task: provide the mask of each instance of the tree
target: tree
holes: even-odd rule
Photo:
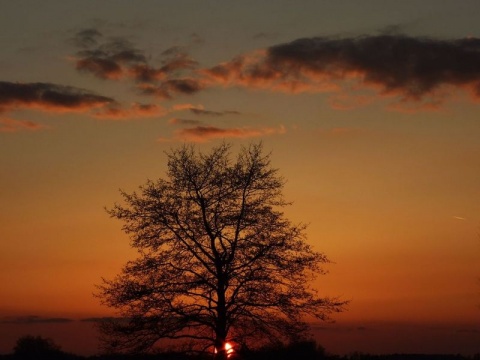
[[[301,338],[308,326],[301,318],[306,314],[325,321],[332,312],[342,311],[344,302],[336,298],[320,297],[308,284],[316,275],[324,273],[321,266],[328,261],[324,254],[314,251],[305,241],[305,226],[292,224],[280,210],[288,204],[281,195],[284,181],[270,164],[270,155],[263,155],[261,143],[241,149],[236,161],[231,160],[230,145],[224,144],[205,154],[188,145],[169,152],[167,178],[148,182],[137,192],[129,194],[122,192],[125,205],[117,204],[108,211],[111,216],[124,222],[123,229],[131,238],[131,245],[139,251],[139,257],[126,265],[114,280],[103,280],[98,293],[105,304],[119,310],[123,320],[104,323],[102,327],[103,341],[116,351],[141,351],[151,349],[160,339],[183,340],[182,344],[198,351],[215,350],[217,359],[226,359],[228,342],[239,345],[259,346],[268,341],[284,342]]]
[[[45,359],[52,358],[50,359],[59,358],[63,354],[60,347],[54,343],[52,339],[39,336],[26,335],[21,337],[18,339],[14,348],[14,356],[23,359]]]

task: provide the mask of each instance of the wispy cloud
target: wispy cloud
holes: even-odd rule
[[[193,94],[203,89],[204,85],[200,79],[194,77],[190,72],[196,68],[198,63],[194,60],[180,47],[172,47],[164,51],[161,55],[161,60],[158,66],[151,65],[144,51],[136,47],[128,40],[120,37],[112,38],[105,38],[97,29],[86,29],[77,33],[72,40],[82,49],[77,52],[73,59],[77,70],[91,74],[98,78],[111,80],[130,79],[134,80],[140,93],[146,95],[153,95],[165,99],[170,99],[177,94]],[[186,70],[187,74],[183,74]]]
[[[195,115],[203,116],[218,117],[228,115],[239,115],[242,114],[238,111],[231,110],[219,111],[215,111],[207,110],[199,108],[192,107],[188,109]]]
[[[93,28],[88,28],[77,32],[73,38],[71,39],[73,44],[81,48],[87,48],[95,46],[98,44],[98,39],[102,37],[102,35],[97,29]]]
[[[0,118],[0,133],[10,132],[29,131],[35,131],[42,130],[46,128],[46,126],[32,121],[22,120],[17,120],[9,118]]]
[[[200,91],[205,88],[205,84],[201,80],[194,78],[178,78],[176,79],[168,79],[154,84],[148,83],[139,84],[138,88],[141,94],[148,95],[152,95],[164,99],[172,99],[176,95],[180,94],[187,95],[191,95],[196,93]]]
[[[158,105],[152,104],[146,104],[134,103],[128,108],[124,108],[117,104],[99,109],[98,111],[94,113],[95,117],[100,119],[119,120],[126,120],[149,117],[159,117],[165,115],[167,111],[162,107]]]
[[[182,111],[187,110],[195,115],[200,116],[219,117],[229,115],[241,115],[242,113],[238,111],[234,110],[228,110],[218,111],[208,110],[202,105],[195,105],[186,103],[188,104],[177,104],[172,107],[171,111]]]
[[[178,130],[175,134],[178,139],[195,142],[205,142],[213,139],[222,138],[248,138],[264,136],[276,134],[284,134],[286,131],[283,126],[276,128],[271,127],[257,128],[250,128],[246,127],[240,128],[221,128],[213,126],[197,126],[195,127]]]

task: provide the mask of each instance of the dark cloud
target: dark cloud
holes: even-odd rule
[[[48,323],[68,323],[73,321],[72,319],[66,318],[44,318],[39,316],[29,315],[31,316],[11,317],[6,317],[0,318],[0,323],[7,324],[27,324]]]
[[[163,53],[167,58],[162,61],[162,65],[157,68],[151,66],[145,63],[136,65],[129,69],[130,73],[136,81],[144,83],[152,83],[157,80],[161,80],[171,78],[175,76],[178,71],[195,69],[199,63],[191,59],[189,55],[181,51],[177,48],[172,48]]]
[[[181,47],[172,47],[163,52],[160,66],[156,67],[151,65],[148,61],[144,51],[136,48],[131,42],[123,38],[111,38],[105,39],[99,31],[94,29],[87,29],[76,34],[73,40],[82,50],[77,52],[75,59],[77,70],[90,73],[99,78],[104,79],[119,79],[129,77],[140,83],[154,83],[159,80],[170,79],[176,76],[178,71],[189,70],[196,68],[197,64]]]
[[[168,122],[173,125],[198,125],[202,123],[202,122],[198,120],[188,119],[175,118],[171,118]]]
[[[177,70],[188,69],[194,69],[197,67],[198,63],[194,60],[187,54],[183,52],[178,52],[168,59],[163,61],[163,65],[159,70],[167,74]]]
[[[98,95],[82,89],[49,83],[17,83],[0,81],[0,111],[6,111],[18,108],[37,108],[49,111],[81,111],[113,103],[114,99],[104,96]]]
[[[226,115],[240,115],[241,113],[237,111],[228,110],[224,111],[212,111],[193,107],[188,109],[196,115],[203,116],[209,116],[218,117]]]
[[[167,91],[175,93],[190,94],[197,92],[203,88],[202,83],[198,79],[188,78],[182,79],[174,79],[168,80],[162,83],[162,87],[163,85]]]
[[[115,38],[101,44],[93,48],[80,51],[77,53],[76,66],[77,70],[89,72],[98,77],[104,79],[118,79],[128,74],[128,69],[138,65],[142,65],[146,64],[146,58],[142,51],[137,49],[128,41],[122,38]]]
[[[157,84],[142,84],[138,86],[138,88],[142,94],[149,95],[153,95],[165,99],[172,99],[174,95],[180,94],[185,95],[191,95],[196,93],[200,91],[205,88],[204,84],[201,80],[193,78],[181,78],[177,79],[171,79],[163,81]]]
[[[176,137],[180,139],[195,142],[203,142],[218,138],[246,138],[257,137],[275,134],[281,134],[285,133],[285,128],[282,126],[278,128],[220,128],[208,125],[206,126],[198,126],[191,128],[182,129],[176,132]]]
[[[289,43],[281,44],[247,55],[238,57],[204,72],[212,77],[213,84],[236,85],[294,92],[310,91],[339,92],[354,87],[360,88],[365,87],[375,89],[380,95],[397,96],[403,101],[420,101],[428,97],[434,97],[447,87],[461,88],[472,92],[476,97],[480,97],[480,39],[470,38],[451,40],[443,40],[421,37],[410,37],[402,35],[383,34],[376,36],[366,36],[351,38],[330,38],[320,37],[299,39]]]

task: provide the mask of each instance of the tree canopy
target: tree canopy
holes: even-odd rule
[[[138,250],[138,258],[127,263],[117,277],[100,285],[98,294],[105,304],[119,310],[121,319],[102,324],[103,342],[115,350],[136,351],[151,349],[162,339],[168,339],[169,344],[178,343],[192,350],[215,352],[218,359],[227,358],[227,345],[256,347],[269,342],[285,342],[302,338],[308,328],[305,315],[324,320],[333,312],[341,311],[346,303],[340,299],[321,296],[309,284],[319,274],[323,274],[322,265],[328,261],[325,255],[314,250],[306,241],[305,226],[291,223],[284,215],[282,208],[290,204],[282,196],[284,181],[270,163],[270,155],[264,155],[261,143],[242,148],[235,160],[231,160],[231,145],[223,144],[206,153],[201,153],[193,146],[185,145],[168,153],[168,169],[165,179],[149,181],[136,192],[130,193],[122,192],[124,203],[116,205],[108,211],[111,216],[123,221],[123,230],[131,237],[131,245]]]

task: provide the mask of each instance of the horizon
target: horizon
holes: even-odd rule
[[[404,354],[441,355],[452,355],[473,356],[478,354],[478,341],[479,332],[477,324],[465,323],[449,323],[431,324],[407,322],[377,322],[373,321],[355,322],[346,322],[340,321],[333,323],[318,322],[309,324],[311,328],[310,334],[317,344],[323,347],[327,354],[344,356],[358,353],[376,355]],[[28,335],[39,336],[52,339],[54,343],[61,346],[62,351],[83,356],[93,356],[101,353],[97,330],[94,327],[99,318],[55,318],[23,317],[0,323],[0,336],[3,340],[0,344],[0,354],[11,354],[16,341],[22,336]]]
[[[260,3],[250,0],[230,4],[218,0],[146,1],[134,5],[110,0],[76,2],[56,0],[40,5],[34,0],[4,3],[0,19],[0,161],[2,172],[0,179],[0,353],[7,353],[21,334],[49,336],[67,351],[79,352],[82,338],[90,354],[95,352],[96,337],[84,319],[117,316],[93,295],[102,277],[112,279],[136,254],[120,224],[103,210],[122,200],[118,188],[130,193],[150,179],[165,178],[166,152],[188,142],[205,152],[224,141],[232,144],[232,155],[246,144],[260,142],[286,182],[283,193],[293,204],[284,209],[287,220],[307,224],[307,242],[332,260],[312,285],[322,295],[351,300],[345,312],[332,315],[334,323],[315,329],[315,339],[331,353],[362,351],[373,353],[401,352],[402,347],[416,352],[480,354],[480,121],[480,4],[477,0],[453,1],[319,1]]]

